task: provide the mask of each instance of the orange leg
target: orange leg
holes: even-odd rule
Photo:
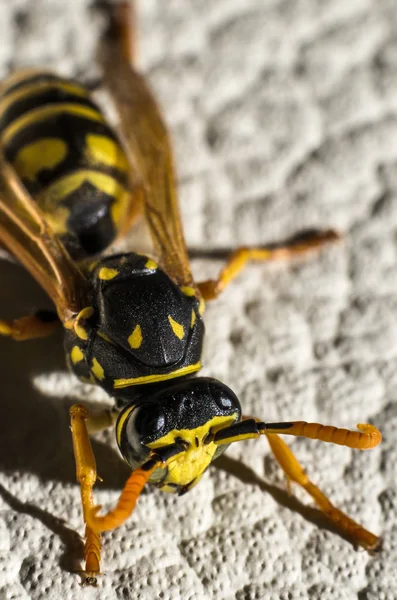
[[[238,276],[239,274],[250,261],[262,261],[283,260],[306,254],[313,251],[321,248],[327,244],[339,240],[341,236],[336,232],[332,230],[326,230],[324,231],[314,231],[294,238],[283,244],[257,248],[242,247],[237,249],[233,252],[216,280],[209,280],[199,283],[198,286],[204,300],[211,300],[216,298],[234,278]]]
[[[47,336],[54,332],[61,324],[60,320],[53,313],[44,311],[36,315],[28,316],[12,320],[0,320],[0,335],[7,336],[19,341],[32,339]]]
[[[286,475],[288,482],[295,482],[307,491],[309,495],[313,498],[319,508],[342,534],[350,538],[355,545],[360,546],[369,551],[376,551],[380,545],[380,539],[357,523],[340,510],[336,508],[318,487],[310,481],[303,468],[290,449],[277,434],[265,434],[275,457]]]
[[[94,502],[92,490],[97,478],[96,465],[88,434],[86,420],[89,415],[88,410],[82,406],[77,404],[72,406],[70,410],[73,445],[74,453],[76,464],[76,476],[77,480],[80,484],[84,521],[86,525],[85,530],[85,544],[84,548],[85,570],[84,570],[86,577],[85,584],[92,585],[96,585],[97,581],[97,577],[100,573],[100,562],[101,548],[100,535],[92,530],[87,523],[87,518],[94,506]]]
[[[101,506],[95,506],[93,495],[93,488],[97,478],[95,459],[88,434],[93,433],[110,426],[114,423],[115,415],[113,411],[106,410],[92,416],[84,406],[76,404],[72,406],[70,410],[73,445],[76,464],[76,476],[81,488],[81,495],[85,528],[85,543],[84,552],[86,585],[97,585],[97,577],[100,573],[101,543],[100,535],[102,531],[111,530],[122,524],[132,512],[139,496],[154,469],[159,467],[159,463],[155,461],[147,470],[141,468],[134,471],[127,481],[119,499],[117,506],[105,516],[96,516]]]

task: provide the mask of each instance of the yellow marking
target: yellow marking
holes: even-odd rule
[[[130,347],[134,349],[138,349],[141,345],[143,339],[140,325],[138,323],[132,333],[128,338],[128,340]]]
[[[192,309],[192,311],[190,327],[193,328],[196,321],[196,313],[194,309]]]
[[[132,411],[135,407],[135,405],[133,405],[130,407],[122,414],[117,423],[116,432],[116,436],[119,447],[121,444],[121,435],[123,426],[126,420],[130,415]]]
[[[94,311],[93,307],[92,306],[88,306],[84,308],[78,313],[78,314],[76,318],[78,320],[83,319],[87,319],[91,317],[93,315]]]
[[[145,263],[145,267],[148,269],[152,270],[156,270],[158,268],[158,264],[154,261],[151,259],[147,259],[149,260]]]
[[[161,491],[162,491],[166,493],[175,493],[178,491],[177,488],[174,487],[169,485],[163,485],[160,487]]]
[[[91,370],[95,377],[99,380],[103,380],[105,376],[103,367],[100,365],[96,358],[94,358],[93,357]]]
[[[83,340],[87,340],[88,338],[88,334],[86,330],[77,322],[75,322],[74,326],[74,330],[76,334],[79,338]]]
[[[99,271],[98,275],[99,279],[104,280],[110,280],[116,277],[119,273],[120,272],[116,269],[109,268],[105,267],[102,267]]]
[[[0,334],[3,335],[7,336],[10,335],[12,330],[10,326],[6,322],[2,321],[0,321]]]
[[[205,310],[205,302],[203,297],[201,295],[199,303],[199,314],[202,316]]]
[[[148,448],[154,449],[174,443],[176,438],[181,438],[189,443],[187,450],[176,456],[175,459],[169,462],[167,475],[164,481],[165,485],[173,483],[180,485],[187,485],[192,481],[200,477],[211,462],[217,450],[217,446],[212,442],[205,444],[203,442],[210,430],[219,430],[229,426],[235,423],[237,414],[226,416],[216,416],[209,420],[201,426],[191,429],[173,430],[161,438],[151,443],[147,444]],[[199,445],[196,444],[196,438],[198,439]]]
[[[189,286],[183,286],[179,289],[186,295],[191,297],[196,295],[196,290],[193,288]]]
[[[76,318],[74,322],[74,330],[76,334],[80,339],[84,340],[88,340],[88,334],[79,321],[88,319],[92,316],[94,311],[93,307],[86,307],[80,311]]]
[[[73,363],[74,364],[75,364],[83,360],[84,359],[84,355],[82,351],[78,346],[74,346],[72,349],[71,354],[71,359]]]
[[[75,191],[86,182],[90,183],[95,187],[109,196],[113,197],[114,200],[111,206],[111,215],[117,229],[122,225],[124,217],[130,198],[130,192],[115,179],[111,176],[100,172],[87,169],[83,169],[58,179],[51,184],[37,197],[37,202],[42,206],[47,218],[47,213],[54,210],[56,203]],[[55,214],[58,215],[58,207]],[[56,223],[58,216],[54,220]],[[64,233],[63,229],[60,233]]]
[[[37,124],[45,119],[54,117],[60,114],[76,115],[97,122],[105,123],[104,117],[95,109],[75,103],[69,102],[43,106],[32,110],[17,119],[4,129],[1,135],[2,144],[8,144],[13,137],[19,132],[30,125]]]
[[[59,205],[51,212],[47,212],[43,209],[43,215],[46,221],[49,225],[52,231],[57,235],[62,235],[68,233],[68,220],[70,216],[70,212],[68,208]]]
[[[171,372],[167,374],[156,374],[144,376],[133,378],[115,379],[113,386],[115,389],[119,389],[143,383],[150,383],[167,380],[189,374],[198,371],[201,367],[201,362],[194,363],[196,364],[186,366]]]
[[[125,225],[125,220],[128,214],[128,209],[131,202],[131,193],[118,183],[118,186],[112,194],[114,200],[113,201],[110,207],[110,211],[112,220],[117,230],[122,230]]]
[[[67,145],[63,140],[56,138],[43,138],[36,141],[23,147],[17,154],[15,158],[12,162],[15,169],[20,177],[29,179],[34,181],[38,173],[44,169],[51,169],[62,162],[65,158],[68,152]]]
[[[184,335],[184,329],[183,325],[182,325],[177,322],[169,315],[168,318],[170,324],[175,335],[181,340],[183,339]]]
[[[108,342],[114,344],[112,340],[103,332],[101,330],[97,330],[97,334],[103,339]]]
[[[89,97],[89,93],[83,88],[70,82],[66,82],[53,80],[54,81],[42,81],[28,84],[10,93],[2,99],[0,101],[0,114],[2,114],[15,103],[21,100],[33,97],[51,89],[60,89],[60,90],[79,97],[85,98]],[[12,82],[13,86],[16,82]]]
[[[252,433],[249,433],[245,434],[240,434],[235,436],[231,436],[223,439],[217,444],[215,445],[219,446],[225,444],[229,445],[230,444],[234,442],[247,440],[253,438],[253,434]]]
[[[106,136],[93,134],[88,134],[86,137],[86,143],[88,158],[94,163],[99,163],[114,167],[124,171],[128,171],[129,167],[125,154],[120,145],[110,138]]]

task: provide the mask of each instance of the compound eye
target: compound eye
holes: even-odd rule
[[[140,438],[145,438],[159,433],[164,429],[166,422],[166,418],[164,410],[156,404],[147,402],[135,410],[134,421],[135,429]]]
[[[228,394],[226,390],[222,389],[220,386],[212,385],[211,390],[212,395],[218,407],[223,411],[227,411],[231,410],[236,407],[232,397]]]

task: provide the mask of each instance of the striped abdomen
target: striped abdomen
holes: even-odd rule
[[[40,207],[55,233],[59,236],[74,256],[93,254],[103,249],[113,240],[122,224],[129,205],[130,195],[128,191],[128,164],[123,150],[101,112],[91,99],[87,90],[78,84],[48,73],[30,71],[12,77],[4,83],[0,91],[0,138],[6,157],[13,165],[24,184]]]

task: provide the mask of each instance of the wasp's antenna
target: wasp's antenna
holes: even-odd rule
[[[254,419],[246,419],[234,425],[220,430],[214,434],[213,441],[216,445],[221,445],[252,438],[256,438],[261,435],[272,434],[284,434],[309,438],[361,450],[373,448],[381,442],[382,436],[379,430],[374,426],[370,424],[357,424],[358,431],[353,431],[343,428],[302,421],[273,423],[268,424]]]
[[[145,485],[148,481],[154,470],[165,467],[170,460],[186,450],[186,445],[179,443],[174,443],[155,450],[151,453],[148,460],[139,468],[134,471],[128,479],[121,494],[118,502],[115,508],[104,515],[98,516],[101,506],[96,506],[87,512],[87,523],[91,530],[97,533],[113,529],[119,526],[130,516]]]

